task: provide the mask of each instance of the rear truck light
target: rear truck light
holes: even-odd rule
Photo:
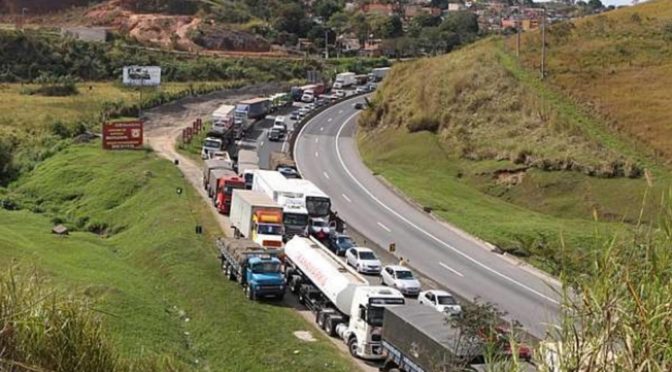
[[[282,243],[281,241],[273,240],[264,240],[263,239],[262,244],[264,247],[275,247],[279,248],[282,247]]]

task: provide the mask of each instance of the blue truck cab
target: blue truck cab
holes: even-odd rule
[[[274,297],[280,299],[284,296],[285,290],[285,281],[281,266],[281,262],[277,257],[269,255],[261,255],[257,256],[251,256],[247,259],[247,263],[245,271],[245,278],[246,286],[245,290],[248,298],[253,299],[264,297]]]

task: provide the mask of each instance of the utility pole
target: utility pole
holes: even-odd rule
[[[517,31],[516,38],[516,55],[519,60],[520,58],[521,36],[521,25],[520,16],[517,17],[516,26]]]
[[[23,7],[21,13],[21,29],[23,29],[25,24],[25,13],[30,9]]]
[[[328,37],[328,29],[325,29],[324,33],[325,35],[325,59],[329,59],[329,54]]]
[[[545,40],[546,42],[545,35],[545,20],[546,22],[545,8],[542,8],[542,12],[541,29],[542,33],[541,44],[542,42],[541,49],[541,67],[540,71],[541,75],[541,80],[544,80],[545,76],[545,67],[546,51]]]

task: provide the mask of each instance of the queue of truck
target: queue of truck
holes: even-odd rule
[[[482,342],[473,342],[461,346],[459,332],[447,325],[450,316],[460,316],[460,308],[449,293],[435,290],[420,292],[419,285],[403,284],[417,279],[402,274],[410,271],[402,266],[373,265],[365,255],[367,248],[357,247],[335,222],[330,198],[310,181],[300,178],[293,160],[284,153],[270,153],[270,170],[260,170],[256,151],[239,150],[234,161],[214,143],[204,154],[203,184],[218,211],[229,216],[234,233],[234,238],[220,238],[215,241],[222,270],[228,278],[239,283],[249,299],[273,298],[282,299],[287,291],[296,296],[299,302],[315,314],[316,323],[327,335],[342,339],[353,356],[365,359],[383,361],[381,371],[423,371],[446,370],[446,361],[455,360],[472,363],[482,360]],[[213,113],[213,139],[239,138],[270,111],[278,108],[285,98],[274,96],[243,101],[235,105],[223,105]],[[367,81],[376,82],[383,78],[389,69],[375,69],[367,76],[346,73],[338,74],[333,88],[340,89]],[[291,99],[315,103],[324,90],[323,83],[292,88]],[[373,285],[361,273],[382,274],[384,285]],[[406,296],[419,297],[419,305],[407,304]],[[443,298],[450,298],[452,302],[444,305]]]

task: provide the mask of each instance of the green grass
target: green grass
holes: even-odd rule
[[[204,161],[201,157],[201,153],[203,142],[207,135],[209,129],[210,129],[213,124],[209,121],[203,123],[205,129],[199,133],[193,136],[191,142],[186,143],[182,142],[181,137],[178,141],[177,150],[181,153],[200,164]]]
[[[173,165],[150,152],[138,151],[102,152],[99,143],[69,147],[41,164],[33,172],[24,175],[4,194],[25,209],[18,211],[0,210],[0,254],[3,258],[1,265],[17,265],[22,268],[34,268],[48,279],[49,285],[96,301],[98,309],[104,312],[104,325],[114,344],[126,358],[137,359],[149,356],[171,356],[187,369],[254,371],[259,370],[352,370],[353,366],[320,333],[314,332],[319,342],[309,343],[298,340],[291,332],[311,328],[293,310],[270,303],[257,303],[246,300],[238,286],[224,279],[216,262],[212,239],[219,231],[204,203]],[[75,230],[67,237],[58,237],[49,233],[53,223],[62,221]],[[202,223],[206,234],[196,235],[193,228]],[[178,186],[185,191],[180,196],[175,192]]]
[[[359,140],[360,151],[365,162],[372,171],[381,175],[420,204],[432,208],[437,215],[472,234],[501,247],[510,252],[524,256],[532,263],[553,273],[576,268],[584,264],[583,260],[595,246],[595,238],[614,234],[629,235],[628,230],[621,223],[594,222],[587,218],[576,217],[593,213],[588,206],[575,206],[584,195],[573,192],[574,183],[568,182],[562,189],[545,179],[554,175],[539,171],[531,171],[518,186],[509,188],[496,185],[491,178],[476,175],[473,170],[488,165],[481,162],[460,160],[446,155],[444,147],[433,134],[426,132],[410,134],[402,130],[388,129],[374,134],[360,133]],[[564,255],[561,241],[565,242],[568,248],[576,250],[573,255]],[[633,202],[641,202],[644,188],[633,196]],[[554,190],[555,195],[538,190],[549,187]],[[638,189],[633,180],[622,180],[632,182],[633,189]],[[572,211],[572,207],[588,210]],[[558,183],[558,176],[553,181]]]

